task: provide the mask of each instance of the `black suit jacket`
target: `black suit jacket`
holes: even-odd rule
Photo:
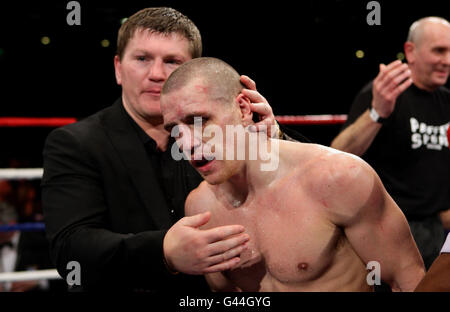
[[[162,243],[166,232],[176,221],[171,215],[159,183],[143,146],[124,109],[120,98],[115,104],[79,122],[56,129],[50,133],[46,141],[43,153],[44,161],[44,174],[42,182],[42,197],[47,235],[50,242],[51,257],[61,275],[65,278],[70,271],[66,266],[69,261],[79,261],[81,268],[81,287],[86,290],[96,289],[165,290],[176,291],[191,290],[207,290],[204,278],[199,276],[175,275],[170,274],[164,265]],[[186,175],[184,199],[200,180],[191,179]],[[194,172],[189,164],[184,160],[185,172]]]

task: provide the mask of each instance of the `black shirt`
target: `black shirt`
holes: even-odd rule
[[[176,143],[174,138],[170,137],[168,147],[164,152],[157,149],[157,144],[124,110],[124,111],[145,148],[147,152],[148,158],[157,176],[157,179],[166,199],[172,219],[175,222],[184,216],[184,207],[185,201],[189,193],[199,185],[203,179],[186,160],[181,160],[177,161],[172,158],[171,151],[172,145]]]
[[[450,119],[450,91],[443,86],[432,92],[427,92],[412,85],[397,98],[395,109],[381,128],[370,147],[362,157],[376,170],[389,193],[403,211],[408,219],[427,217],[450,208],[450,154],[446,133]],[[356,96],[344,128],[351,124],[366,110],[370,107],[372,99],[372,82]]]

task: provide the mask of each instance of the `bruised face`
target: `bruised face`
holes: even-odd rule
[[[171,73],[179,66],[192,58],[189,49],[189,43],[186,38],[176,33],[164,34],[149,31],[148,29],[138,29],[128,43],[124,52],[122,59],[116,56],[114,62],[117,83],[122,86],[122,97],[125,108],[130,115],[137,121],[147,121],[153,118],[161,118],[160,101],[160,95],[163,84]]]
[[[191,164],[209,184],[220,184],[232,177],[242,169],[243,161],[237,157],[227,157],[227,152],[236,148],[237,140],[227,140],[227,127],[244,129],[246,117],[242,112],[239,105],[243,95],[238,96],[230,104],[219,100],[215,100],[210,86],[197,79],[184,86],[165,95],[161,99],[161,107],[164,120],[164,126],[176,139],[177,144]]]
[[[425,90],[432,91],[446,83],[450,72],[450,26],[439,23],[429,23],[423,27],[425,27],[421,40],[417,44],[410,43],[409,52],[411,53],[407,53],[409,63],[413,73],[413,78],[416,85]]]

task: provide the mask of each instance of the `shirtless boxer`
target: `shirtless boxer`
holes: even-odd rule
[[[423,262],[412,237],[404,215],[386,191],[374,170],[358,157],[319,145],[280,141],[277,149],[273,147],[275,142],[268,138],[269,158],[278,158],[277,170],[261,171],[262,159],[251,160],[247,158],[241,160],[216,157],[208,161],[210,155],[203,154],[212,138],[204,137],[200,140],[193,136],[195,117],[201,117],[203,129],[211,124],[222,128],[224,135],[226,125],[240,125],[247,127],[253,124],[248,98],[243,95],[238,73],[226,63],[214,58],[198,58],[181,65],[167,80],[161,93],[161,105],[165,128],[170,131],[176,126],[178,130],[177,144],[189,157],[191,163],[205,180],[197,189],[190,193],[185,206],[187,216],[202,213],[211,214],[210,220],[198,230],[229,224],[242,224],[250,237],[246,250],[240,254],[241,259],[238,268],[206,275],[212,290],[220,291],[371,291],[373,286],[368,285],[366,265],[369,261],[378,261],[381,269],[381,279],[388,283],[394,291],[413,291],[424,274]],[[225,154],[228,147],[224,139],[223,148],[217,147],[220,153]],[[229,253],[228,258],[237,256]]]

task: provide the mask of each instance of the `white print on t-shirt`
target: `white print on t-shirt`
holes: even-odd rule
[[[412,135],[411,136],[412,146],[411,144],[412,149],[416,149],[424,145],[427,149],[438,150],[442,150],[442,147],[448,147],[449,143],[447,137],[447,130],[449,126],[449,122],[443,125],[433,126],[435,125],[428,125],[423,122],[419,122],[416,118],[412,117],[410,119],[411,131]]]

